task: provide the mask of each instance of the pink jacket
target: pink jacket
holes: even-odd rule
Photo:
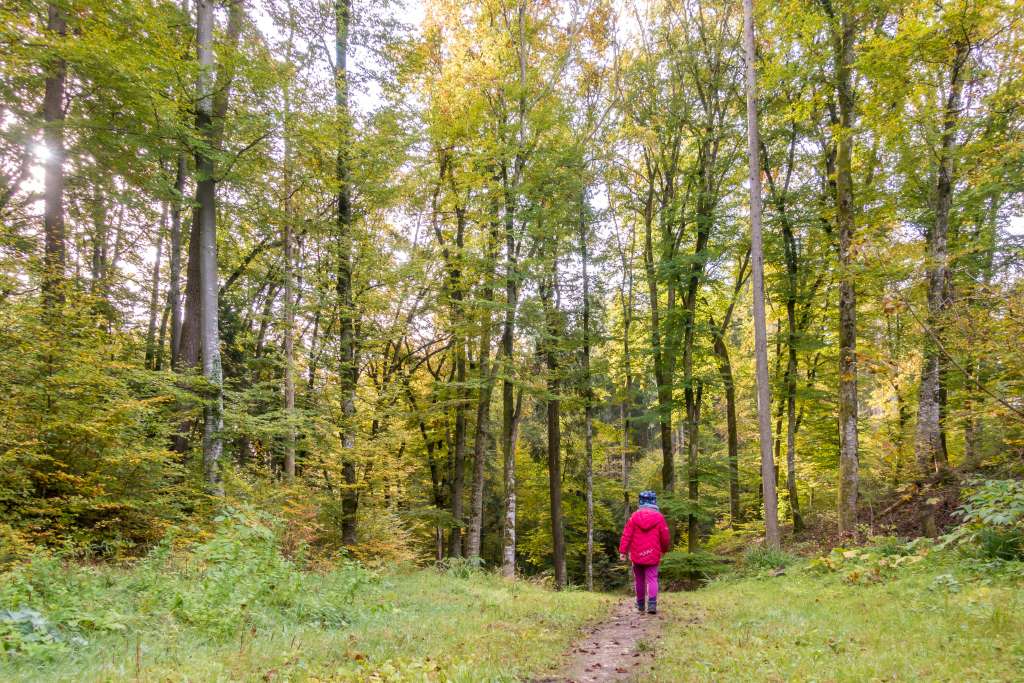
[[[670,544],[670,537],[668,528],[665,518],[657,509],[641,507],[631,515],[624,529],[620,543],[619,550],[621,554],[629,553],[629,558],[634,564],[643,565],[655,565],[659,563],[663,553],[668,551]]]

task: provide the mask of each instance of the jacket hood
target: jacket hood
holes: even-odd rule
[[[647,531],[655,527],[663,518],[662,514],[657,510],[646,507],[642,507],[633,513],[633,518],[637,526],[642,530]]]

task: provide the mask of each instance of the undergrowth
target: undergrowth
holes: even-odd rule
[[[53,554],[39,554],[0,575],[0,681],[254,680],[331,681],[458,681],[503,680],[543,672],[577,635],[581,626],[606,614],[611,598],[582,592],[554,593],[526,582],[508,582],[470,562],[451,562],[439,572],[407,566],[374,573],[351,561],[339,561],[326,571],[307,561],[301,547],[289,555],[281,553],[281,530],[276,521],[245,510],[221,514],[212,536],[183,548],[170,536],[143,559],[129,566],[88,565]]]

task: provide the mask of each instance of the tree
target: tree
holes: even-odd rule
[[[744,0],[744,31],[745,61],[750,202],[752,280],[753,284],[753,311],[755,335],[755,358],[757,369],[757,397],[762,479],[766,534],[766,544],[770,547],[778,547],[780,542],[778,526],[774,460],[772,456],[770,414],[771,408],[767,353],[767,336],[764,305],[764,273],[761,219],[762,208],[761,185],[760,141],[758,121],[758,105],[755,61],[756,55],[753,23],[754,19],[753,0]]]

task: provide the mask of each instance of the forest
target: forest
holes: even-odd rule
[[[1024,598],[1024,2],[1011,0],[5,0],[0,9],[0,668],[17,680],[62,680],[61,666],[86,666],[100,680],[379,680],[533,680],[628,581],[618,539],[643,490],[654,490],[672,534],[661,577],[668,588],[710,587],[666,598],[680,613],[704,610],[708,630],[731,600],[807,599],[821,580],[845,587],[906,572],[908,602],[946,600],[927,628],[957,630],[948,595],[973,595],[996,612]],[[668,617],[652,680],[758,680],[740,657],[706,665],[681,654],[704,648]],[[159,620],[186,633],[222,636],[237,665],[149,659],[140,629]],[[1019,615],[986,616],[980,670],[961,669],[959,680],[1011,680],[1024,664]],[[934,680],[920,662],[883,660],[830,681],[893,675]],[[334,660],[302,660],[336,627],[377,645],[342,645],[345,673]],[[500,628],[519,629],[537,648],[503,669]],[[446,634],[419,633],[412,622],[465,600]],[[280,609],[319,636],[264,635]],[[487,639],[473,661],[457,659],[452,632]],[[760,669],[763,680],[810,680],[805,669]],[[713,577],[738,571],[756,579],[730,588]],[[116,640],[124,662],[89,649]],[[856,658],[838,639],[823,656]],[[898,639],[909,626],[875,614]]]

